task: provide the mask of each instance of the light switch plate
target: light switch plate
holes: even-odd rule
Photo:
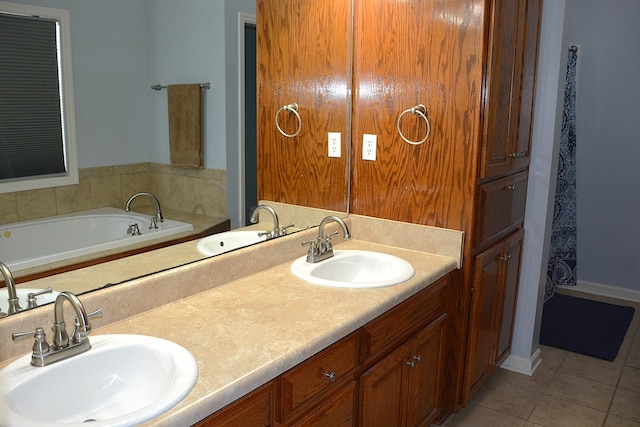
[[[341,157],[341,132],[328,132],[328,156],[337,158]]]
[[[362,159],[367,160],[376,161],[376,157],[377,135],[373,134],[363,134],[363,144]]]

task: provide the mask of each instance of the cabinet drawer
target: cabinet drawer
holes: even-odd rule
[[[397,346],[420,329],[446,311],[448,285],[452,275],[448,275],[421,291],[413,297],[393,308],[381,316],[367,324],[363,327],[362,344],[363,361],[366,364],[385,351]]]
[[[498,180],[483,184],[479,188],[479,202],[477,237],[476,246],[480,246],[480,244],[508,227],[522,221],[524,217],[525,209],[528,174],[527,170],[519,173],[502,178]]]
[[[304,405],[313,401],[323,393],[338,386],[351,377],[356,368],[358,351],[357,340],[358,334],[354,333],[285,373],[281,376],[283,417],[286,421],[288,416]]]

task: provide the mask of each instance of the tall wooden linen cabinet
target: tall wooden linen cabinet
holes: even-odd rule
[[[509,354],[519,275],[530,145],[541,0],[353,0],[352,4],[343,0],[258,0],[258,114],[260,155],[258,175],[263,198],[327,208],[339,206],[334,194],[349,188],[342,169],[350,152],[350,213],[465,231],[461,279],[448,296],[456,302],[447,339],[456,344],[456,356],[446,361],[447,379],[439,399],[443,410],[455,412],[472,398]],[[327,156],[327,132],[342,132],[342,155],[338,159]],[[302,119],[302,132],[293,138],[275,130],[274,119],[280,110],[279,125],[290,136],[298,130],[297,113]],[[268,9],[269,31],[260,28],[260,17]],[[287,188],[287,199],[279,199],[278,188]],[[291,112],[292,102],[299,108]]]

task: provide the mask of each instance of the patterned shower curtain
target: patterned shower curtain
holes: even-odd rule
[[[576,202],[576,135],[575,120],[577,47],[573,46],[569,48],[565,86],[563,115],[557,181],[549,259],[545,292],[545,302],[554,295],[555,287],[559,285],[566,285],[575,286],[577,281],[576,270],[576,254],[577,234],[576,219],[577,215]]]

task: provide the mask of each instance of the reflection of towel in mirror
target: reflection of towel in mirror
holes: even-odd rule
[[[185,167],[202,167],[202,129],[201,118],[202,114],[201,89],[200,84],[187,84],[185,85],[168,85],[167,90],[170,152],[170,161],[172,166]]]

